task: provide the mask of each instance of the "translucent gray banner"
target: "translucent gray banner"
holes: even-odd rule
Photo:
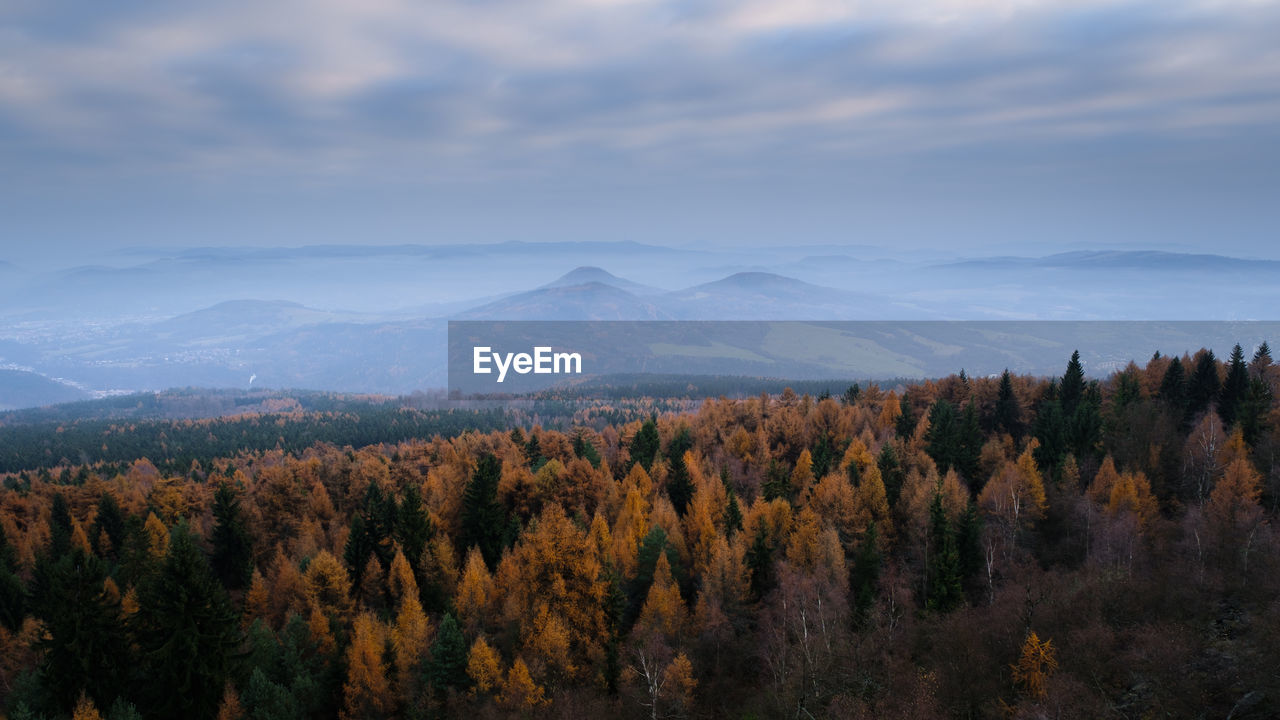
[[[1249,352],[1264,340],[1280,338],[1279,321],[901,321],[450,321],[448,331],[448,379],[450,392],[465,394],[518,394],[561,386],[585,388],[619,377],[652,376],[752,377],[802,380],[835,379],[864,380],[941,377],[963,370],[974,376],[995,375],[1006,368],[1017,374],[1059,375],[1072,352],[1079,349],[1088,375],[1103,378],[1132,361],[1144,362],[1156,352],[1179,355],[1206,347],[1224,357],[1237,342]]]

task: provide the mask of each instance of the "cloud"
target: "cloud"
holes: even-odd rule
[[[1117,0],[932,0],[928,1],[708,0],[690,3],[655,0],[438,0],[426,3],[409,0],[282,0],[275,2],[138,5],[105,11],[21,1],[0,16],[0,143],[33,172],[199,172],[361,177],[368,173],[416,168],[422,177],[477,178],[534,167],[572,174],[605,157],[624,164],[751,168],[768,173],[782,155],[831,163],[952,148],[1069,142],[1082,137],[1177,137],[1264,131],[1280,122],[1280,2],[1137,2]]]

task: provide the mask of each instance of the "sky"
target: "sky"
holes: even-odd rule
[[[297,0],[154,3],[78,3],[44,0],[6,0],[0,14],[0,260],[31,264],[74,261],[137,246],[625,240],[671,245],[871,244],[914,249],[1033,255],[1066,246],[1138,246],[1275,258],[1280,218],[1280,2],[1265,0],[1119,2],[1112,0],[787,0]]]

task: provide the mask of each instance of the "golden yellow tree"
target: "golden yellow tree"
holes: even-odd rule
[[[412,568],[402,550],[398,548],[393,558],[387,578],[389,594],[394,604],[398,607],[405,596],[411,595],[416,597],[420,594]]]
[[[1246,458],[1238,458],[1228,465],[1221,479],[1215,484],[1204,507],[1204,514],[1209,527],[1212,540],[1225,563],[1232,566],[1238,563],[1242,574],[1247,574],[1249,558],[1257,532],[1265,522],[1265,515],[1259,501],[1261,493],[1260,476]]]
[[[1028,635],[1024,642],[1018,662],[1011,666],[1015,684],[1021,687],[1028,697],[1037,700],[1045,698],[1047,694],[1047,680],[1058,668],[1055,650],[1050,639],[1041,641],[1033,630]]]
[[[344,704],[341,714],[342,720],[361,720],[365,718],[385,716],[394,708],[386,664],[384,660],[385,636],[382,626],[371,613],[363,612],[356,617],[352,632],[352,639],[347,651],[347,678],[343,688]]]
[[[501,615],[504,621],[514,623],[522,629],[522,641],[531,659],[536,657],[548,666],[565,665],[575,676],[603,660],[604,645],[609,633],[603,604],[607,588],[601,572],[601,566],[585,533],[577,528],[557,504],[545,509],[514,549],[499,562],[497,586],[503,588]],[[553,638],[561,629],[567,636],[568,660],[544,656],[559,644]]]
[[[102,716],[86,693],[82,692],[73,710],[72,720],[103,720]]]
[[[489,613],[489,609],[494,590],[492,578],[484,561],[482,554],[477,546],[473,546],[468,552],[465,568],[459,584],[455,601],[459,621],[466,633],[474,634],[483,628]]]
[[[653,581],[633,632],[639,636],[660,635],[672,644],[678,638],[686,622],[686,610],[682,596],[672,574],[670,564],[664,552],[659,555],[654,572]]]
[[[338,559],[327,551],[321,551],[316,557],[312,558],[302,579],[303,591],[308,604],[317,607],[341,620],[349,618],[354,608],[351,596],[351,583],[346,569]]]
[[[225,685],[223,697],[220,704],[217,716],[217,720],[241,720],[244,716],[244,711],[238,694],[233,684],[229,680]]]
[[[503,681],[503,675],[501,665],[501,660],[498,654],[487,642],[482,635],[473,644],[468,655],[467,673],[473,684],[473,692],[486,695],[498,690]]]
[[[399,695],[406,704],[420,691],[420,667],[422,659],[429,648],[433,632],[430,622],[424,613],[416,594],[405,594],[401,601],[394,628],[391,633],[391,645]]]
[[[506,709],[514,711],[527,711],[547,704],[544,688],[540,686],[533,680],[528,667],[521,658],[517,658],[508,672],[502,686],[502,691],[498,698],[499,704]]]

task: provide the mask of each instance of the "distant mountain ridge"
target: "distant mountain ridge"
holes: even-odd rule
[[[984,269],[1031,268],[1082,270],[1137,270],[1198,272],[1217,271],[1280,272],[1280,261],[1247,259],[1213,254],[1178,253],[1159,251],[1074,251],[1039,257],[1004,256],[966,260],[941,266],[945,268],[969,268]]]
[[[599,267],[593,266],[581,266],[572,270],[553,281],[542,286],[538,289],[579,286],[594,283],[611,286],[638,295],[655,294],[663,292],[661,289],[628,280],[617,276]]]

